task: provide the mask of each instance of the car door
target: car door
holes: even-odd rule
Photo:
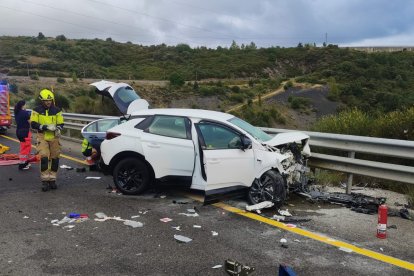
[[[189,119],[184,117],[177,116],[155,115],[148,127],[143,131],[141,138],[141,142],[145,158],[151,165],[154,170],[156,179],[168,176],[182,176],[191,178],[194,168],[195,155],[194,148],[194,144],[191,138],[191,123]]]
[[[202,151],[202,157],[205,179],[205,191],[236,186],[251,186],[254,179],[254,154],[252,149],[241,150],[242,140],[242,134],[235,130],[220,123],[205,121],[200,121],[196,126]]]
[[[108,118],[106,119],[102,119],[94,121],[83,128],[81,132],[82,136],[88,140],[91,145],[95,148],[99,149],[100,145],[105,138],[106,136],[106,131],[113,127],[118,126],[121,122],[122,121],[118,118]]]

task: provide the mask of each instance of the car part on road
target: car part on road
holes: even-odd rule
[[[149,185],[151,181],[149,170],[147,166],[142,160],[135,158],[130,157],[121,160],[115,167],[113,173],[113,179],[116,186],[123,194],[132,195],[139,194],[143,192]]]
[[[240,263],[236,261],[229,259],[225,261],[225,270],[229,275],[234,276],[240,276],[255,275],[255,268],[248,265],[243,265]]]
[[[279,271],[278,276],[296,276],[296,274],[291,267],[287,266],[288,265],[281,264],[279,267]]]

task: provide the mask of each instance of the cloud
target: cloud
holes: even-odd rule
[[[130,41],[134,43],[148,45],[164,43],[170,45],[186,43],[192,46],[205,46],[209,47],[228,46],[235,40],[238,44],[254,42],[259,46],[295,46],[300,42],[322,44],[327,37],[329,43],[344,45],[353,45],[374,43],[378,45],[414,45],[413,27],[414,1],[400,0],[389,1],[383,0],[228,0],[125,0],[121,1],[107,0],[62,0],[58,1],[48,0],[0,0],[0,17],[2,21],[0,28],[0,35],[23,35],[36,36],[40,32],[52,37],[62,34],[69,38],[99,38],[104,39],[108,37],[121,42]]]

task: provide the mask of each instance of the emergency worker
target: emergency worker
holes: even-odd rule
[[[82,144],[82,153],[86,158],[85,162],[86,161],[90,166],[97,164],[96,163],[99,159],[100,155],[98,151],[94,148],[92,146],[86,138],[84,138]]]
[[[44,89],[40,92],[39,99],[41,100],[42,104],[33,109],[31,115],[31,128],[37,131],[37,150],[40,155],[40,176],[42,184],[42,191],[46,192],[50,189],[57,189],[56,181],[57,173],[59,166],[59,159],[61,150],[59,140],[61,131],[64,125],[64,120],[60,108],[56,107],[54,103],[54,95],[49,89]]]

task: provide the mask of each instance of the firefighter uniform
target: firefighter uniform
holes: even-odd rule
[[[40,167],[40,175],[42,183],[42,191],[46,191],[50,189],[56,189],[56,178],[59,165],[59,159],[61,150],[59,140],[60,136],[60,132],[63,128],[64,122],[61,110],[54,105],[54,96],[52,92],[44,88],[40,93],[39,97],[42,101],[42,105],[35,107],[32,111],[30,119],[31,121],[31,128],[37,131],[37,150],[39,153],[41,158]]]

